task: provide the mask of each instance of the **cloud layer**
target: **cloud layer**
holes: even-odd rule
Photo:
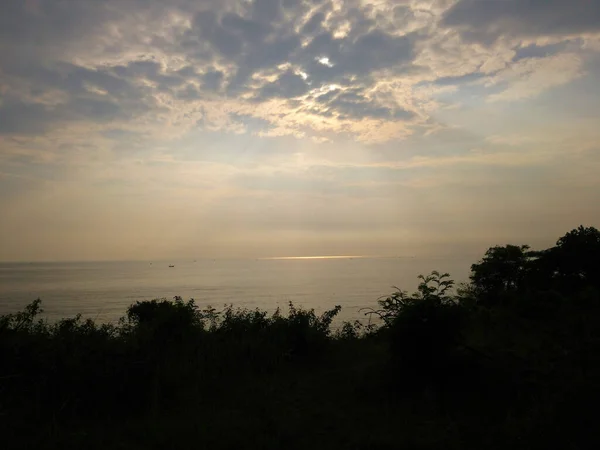
[[[560,78],[539,84],[526,95],[535,95],[556,84],[566,83],[580,76],[580,58],[564,49],[556,54],[544,53],[542,39],[567,43],[598,32],[600,4],[597,0],[519,2],[511,0],[411,1],[381,2],[374,6],[358,1],[279,0],[231,1],[33,0],[4,2],[0,8],[0,55],[2,59],[2,134],[40,134],[52,128],[67,127],[76,122],[127,122],[133,125],[176,122],[179,127],[239,130],[235,116],[240,114],[266,121],[266,134],[330,138],[329,133],[347,133],[365,142],[404,138],[432,120],[430,107],[436,103],[436,83],[454,78],[458,86],[462,77],[482,75],[481,82],[493,85],[508,71],[513,74],[509,91],[523,82],[520,76]],[[543,51],[535,56],[515,59],[517,52],[527,47],[533,56],[532,44]],[[385,133],[375,139],[371,128],[382,125]],[[430,87],[425,99],[415,95]],[[557,58],[567,65],[566,70],[555,62]]]
[[[0,205],[13,214],[4,233],[21,233],[20,245],[34,234],[22,224],[51,204],[55,211],[81,210],[82,197],[63,201],[75,186],[99,202],[86,213],[89,220],[58,219],[47,240],[57,241],[62,229],[77,230],[82,243],[102,219],[102,207],[113,204],[110,222],[111,237],[124,243],[139,223],[168,205],[201,227],[216,242],[226,242],[238,230],[225,219],[233,217],[250,231],[235,248],[249,248],[277,231],[283,240],[313,240],[339,230],[340,245],[361,238],[369,227],[379,230],[372,246],[384,248],[394,235],[414,236],[424,232],[423,240],[435,241],[421,223],[431,219],[429,207],[441,207],[434,195],[461,211],[462,200],[473,203],[469,210],[483,218],[488,202],[514,199],[513,187],[532,188],[527,198],[537,202],[530,180],[537,179],[544,197],[568,178],[573,195],[581,182],[592,200],[598,189],[587,173],[599,163],[594,152],[598,135],[592,123],[600,111],[589,88],[599,80],[600,0],[391,0],[374,3],[355,0],[8,0],[0,2],[0,188]],[[20,257],[15,243],[0,258]],[[140,201],[133,206],[114,192],[127,193]],[[139,218],[126,227],[113,217],[133,217]],[[508,175],[513,185],[494,190]],[[405,214],[420,218],[398,225]],[[464,241],[467,236],[456,229],[455,242]],[[565,171],[563,179],[554,173],[560,163]],[[189,212],[194,200],[204,212]],[[491,185],[486,204],[480,196]],[[196,231],[191,227],[180,233],[188,237]],[[470,178],[482,189],[476,196]],[[564,164],[565,153],[578,155]],[[49,257],[57,251],[48,249],[40,252]],[[44,217],[50,224],[53,208]]]

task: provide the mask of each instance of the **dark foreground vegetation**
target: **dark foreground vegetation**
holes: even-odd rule
[[[199,310],[192,300],[158,300],[133,304],[118,325],[96,324],[78,317],[50,324],[38,319],[40,301],[34,302],[22,312],[0,318],[0,448],[165,449],[169,448],[224,449],[393,449],[571,449],[600,448],[596,411],[600,402],[600,231],[581,227],[563,236],[552,249],[535,252],[524,246],[492,247],[472,269],[471,282],[456,289],[448,275],[435,272],[422,278],[418,291],[411,295],[400,290],[379,301],[378,308],[364,312],[381,318],[378,328],[348,322],[334,332],[330,327],[339,307],[320,315],[291,306],[286,314],[229,308]]]

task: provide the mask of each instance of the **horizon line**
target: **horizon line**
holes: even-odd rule
[[[311,255],[309,256],[282,256],[252,257],[248,256],[242,257],[210,257],[188,258],[168,258],[146,259],[85,259],[51,260],[47,259],[31,260],[0,260],[0,264],[23,264],[68,263],[101,263],[152,262],[178,262],[210,260],[283,260],[306,259],[346,259],[355,258],[359,259],[378,258],[415,258],[417,255]]]
[[[385,258],[390,259],[408,259],[423,258],[427,259],[450,258],[457,258],[464,257],[473,258],[477,254],[469,252],[469,253],[438,254],[390,255],[316,255],[294,256],[234,256],[222,257],[217,256],[211,257],[189,257],[183,258],[179,257],[169,258],[161,257],[154,259],[149,258],[131,259],[62,259],[52,260],[48,259],[14,260],[0,260],[0,264],[4,265],[9,264],[66,264],[89,263],[179,263],[213,260],[229,261],[254,260],[264,261],[273,260],[307,260],[330,259],[381,259]]]

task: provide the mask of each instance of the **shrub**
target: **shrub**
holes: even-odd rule
[[[126,319],[121,320],[123,331],[135,334],[142,339],[148,339],[161,346],[175,342],[181,343],[184,339],[200,329],[204,328],[202,317],[193,299],[184,302],[181,297],[174,297],[173,302],[166,299],[138,302],[128,307]]]
[[[325,312],[318,317],[313,309],[307,310],[300,308],[296,308],[290,301],[288,316],[283,318],[279,310],[273,315],[273,331],[277,335],[272,337],[280,339],[285,343],[287,356],[292,359],[298,359],[305,360],[311,357],[317,358],[321,356],[328,343],[331,331],[330,328],[332,321],[341,309],[341,306],[336,306],[332,309]]]
[[[435,270],[429,276],[418,276],[421,281],[416,292],[411,295],[397,288],[392,295],[379,300],[380,309],[369,311],[383,319],[390,344],[392,369],[396,375],[420,383],[430,383],[449,374],[443,373],[452,367],[457,360],[459,348],[463,342],[462,333],[466,317],[466,309],[450,293],[454,284],[447,273],[441,274]]]

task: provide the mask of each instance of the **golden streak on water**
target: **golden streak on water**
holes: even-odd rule
[[[340,259],[363,258],[369,258],[369,256],[361,255],[354,256],[350,255],[340,255],[338,256],[297,256],[279,257],[275,257],[261,258],[268,260],[301,260],[322,259]]]

